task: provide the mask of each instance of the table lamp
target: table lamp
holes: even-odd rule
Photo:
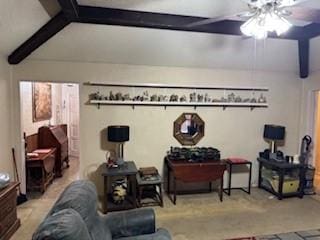
[[[279,141],[284,140],[285,134],[285,127],[281,126],[275,125],[266,124],[264,127],[264,138],[270,141],[270,151],[271,155],[276,155],[274,154],[276,151],[276,141]]]
[[[108,126],[108,141],[111,142],[116,142],[117,144],[117,151],[116,158],[117,158],[116,162],[118,166],[122,166],[124,164],[123,153],[123,148],[124,142],[129,141],[129,126],[122,126],[118,125],[116,126]]]

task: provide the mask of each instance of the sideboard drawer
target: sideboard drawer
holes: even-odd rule
[[[3,219],[12,212],[15,211],[16,207],[16,192],[12,191],[14,192],[9,193],[5,198],[0,201],[0,217],[0,221],[2,221],[1,219]]]
[[[17,218],[17,216],[16,212],[11,212],[5,219],[1,219],[0,222],[0,224],[3,229],[8,229],[13,225]],[[0,235],[1,237],[1,232]]]
[[[0,190],[0,240],[9,240],[13,233],[18,229],[20,225],[20,221],[17,217],[17,210],[16,206],[17,196],[17,188],[20,184],[16,182],[13,182],[8,185],[10,186]]]

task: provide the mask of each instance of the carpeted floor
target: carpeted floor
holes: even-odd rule
[[[268,193],[259,189],[253,189],[251,196],[240,191],[233,191],[231,197],[224,196],[224,200],[221,204],[218,199],[217,193],[208,194],[188,195],[178,196],[177,205],[175,206],[166,199],[164,208],[156,208],[158,225],[169,229],[176,240],[190,240],[197,239],[201,240],[228,239],[240,237],[268,235],[270,234],[317,229],[320,227],[320,202],[309,196],[305,196],[303,199],[295,198],[291,198],[280,201],[273,197]]]
[[[302,199],[296,198],[287,199],[280,201],[273,197],[268,193],[262,190],[254,188],[251,195],[238,191],[233,191],[230,197],[224,195],[224,201],[221,203],[216,192],[206,194],[178,195],[177,201],[177,205],[173,205],[166,195],[164,198],[164,207],[154,207],[156,214],[157,226],[167,228],[173,237],[173,240],[217,240],[237,238],[252,236],[258,236],[289,232],[302,231],[320,228],[320,198],[316,196],[307,196]],[[49,188],[44,195],[37,199],[32,199],[18,207],[18,214],[21,220],[22,225],[10,240],[22,240],[31,239],[32,234],[45,216],[65,186],[78,177],[77,164],[66,170],[64,177],[56,180]],[[320,238],[305,238],[309,240],[320,239]],[[282,238],[285,239],[295,240],[295,238]]]
[[[286,233],[278,234],[268,235],[253,237],[244,238],[230,239],[228,240],[319,240],[320,238],[320,230],[318,229],[314,230],[305,231]]]

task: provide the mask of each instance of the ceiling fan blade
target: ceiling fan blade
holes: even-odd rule
[[[251,12],[246,11],[244,12],[242,12],[229,15],[222,16],[211,18],[206,19],[201,21],[199,21],[192,23],[186,25],[186,27],[190,27],[190,28],[199,26],[204,25],[206,25],[221,21],[226,20],[246,20],[244,19],[250,17],[249,14]]]
[[[290,7],[289,9],[292,14],[291,14],[290,18],[298,20],[306,21],[307,22],[319,23],[320,25],[320,9],[307,8],[295,6],[294,7]]]
[[[309,1],[307,0],[281,0],[280,8],[281,7],[287,7],[292,6],[303,3],[304,2]]]

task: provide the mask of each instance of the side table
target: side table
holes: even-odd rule
[[[305,178],[305,165],[299,163],[299,164],[283,162],[279,162],[262,158],[258,158],[257,160],[259,163],[259,176],[258,187],[263,189],[277,196],[279,200],[281,200],[286,197],[296,197],[303,198],[304,194],[303,190]],[[273,177],[268,175],[268,171],[272,173]]]
[[[228,176],[228,188],[223,190],[225,193],[230,196],[231,194],[231,190],[234,189],[241,190],[249,194],[250,194],[251,190],[251,185],[252,167],[252,162],[249,161],[245,159],[239,158],[228,158],[226,161],[228,168],[229,171]],[[240,165],[244,165],[249,166],[249,173],[248,180],[248,184],[247,191],[245,188],[241,187],[231,187],[232,180],[233,166],[235,165],[239,166]]]
[[[145,179],[140,176],[140,173],[137,174],[138,194],[138,201],[139,207],[146,206],[159,205],[163,208],[163,204],[162,183],[162,179],[160,175],[158,174],[148,179]],[[146,197],[150,197],[154,199],[154,201],[144,202],[142,202],[142,199],[145,193]]]
[[[103,212],[106,213],[112,211],[116,211],[132,209],[137,207],[136,196],[136,175],[138,171],[134,162],[132,161],[127,161],[122,166],[114,168],[107,168],[107,164],[104,164],[104,168],[102,172],[102,176],[104,177],[104,187]],[[111,188],[112,180],[116,178],[127,178],[128,187],[127,190],[127,194],[124,201],[118,205],[112,201]]]

